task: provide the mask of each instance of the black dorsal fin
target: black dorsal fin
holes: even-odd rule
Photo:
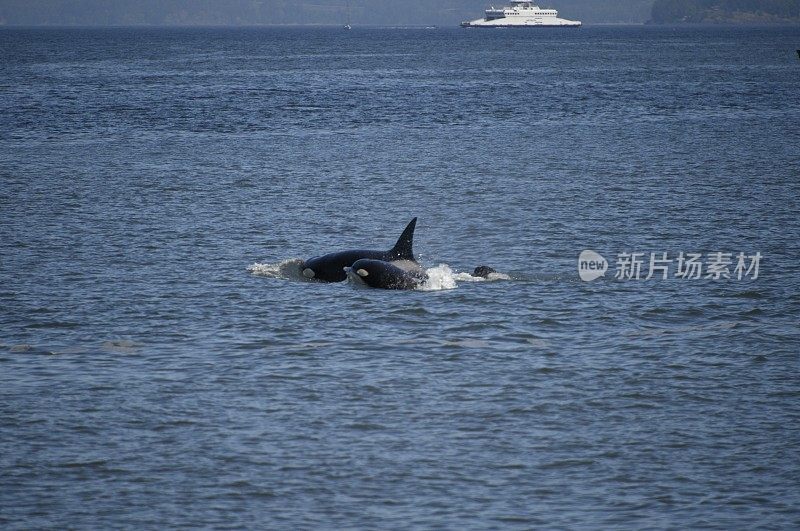
[[[389,251],[393,258],[401,260],[410,260],[415,261],[412,248],[413,244],[413,237],[417,219],[415,216],[409,223],[400,236],[395,246]]]

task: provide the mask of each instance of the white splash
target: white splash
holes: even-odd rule
[[[438,266],[427,269],[426,272],[428,278],[422,283],[418,289],[424,291],[433,291],[454,289],[457,288],[455,274],[447,264],[439,264]]]
[[[439,264],[438,266],[427,269],[426,271],[428,278],[418,289],[424,291],[433,291],[455,289],[458,282],[482,282],[504,280],[511,280],[510,276],[504,273],[493,272],[489,274],[487,278],[474,276],[466,272],[455,272],[446,264]]]
[[[301,267],[304,261],[298,257],[294,259],[289,259],[274,263],[255,263],[247,267],[247,271],[255,275],[264,277],[308,281],[302,274]]]

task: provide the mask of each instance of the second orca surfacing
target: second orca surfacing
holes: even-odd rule
[[[349,250],[332,253],[306,260],[301,267],[302,274],[305,278],[328,282],[343,282],[347,277],[345,269],[350,267],[357,261],[363,259],[377,260],[390,263],[396,261],[409,261],[416,264],[412,249],[414,232],[417,220],[416,216],[408,224],[394,246],[387,251],[373,250]]]
[[[359,259],[351,267],[347,268],[347,272],[354,280],[359,281],[373,288],[400,290],[410,290],[420,287],[428,277],[424,270],[416,262],[402,261],[389,262],[372,259]]]

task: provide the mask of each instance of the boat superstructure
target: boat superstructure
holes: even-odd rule
[[[500,28],[505,27],[580,27],[582,22],[558,18],[558,10],[540,7],[530,0],[511,0],[511,6],[499,8],[491,7],[485,10],[485,18],[460,23],[462,27]]]

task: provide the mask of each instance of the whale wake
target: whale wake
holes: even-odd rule
[[[487,278],[473,276],[467,272],[454,271],[448,264],[442,263],[426,269],[427,279],[418,286],[414,291],[439,291],[456,289],[459,283],[474,282],[489,282],[501,280],[512,280],[509,275],[502,273],[490,273]],[[298,258],[294,258],[272,263],[254,263],[247,267],[247,271],[255,276],[302,282],[317,282],[316,280],[306,278],[302,273],[302,266],[305,260]],[[349,282],[355,286],[356,282]]]

